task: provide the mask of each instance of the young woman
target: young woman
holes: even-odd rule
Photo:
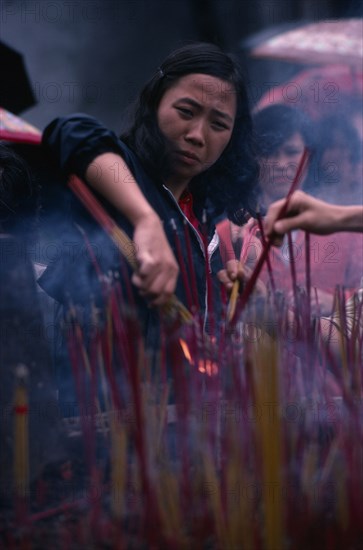
[[[165,271],[152,256],[157,247],[167,248],[160,227],[162,223],[170,247],[177,252],[176,241],[180,242],[179,265],[186,265],[190,285],[197,291],[190,297],[180,275],[175,290],[178,297],[185,304],[193,307],[206,317],[208,304],[220,294],[214,275],[221,267],[214,221],[224,210],[232,212],[245,204],[256,179],[258,168],[251,146],[251,122],[245,86],[235,60],[212,44],[198,43],[186,46],[170,54],[157,70],[140,94],[131,128],[119,139],[95,120],[84,115],[76,115],[54,121],[45,131],[43,141],[61,168],[68,173],[75,172],[86,179],[121,226],[135,240],[140,268],[131,278],[142,294],[159,303],[175,289],[171,283],[163,294],[159,287],[166,284]],[[73,245],[47,270],[41,281],[45,289],[62,302],[68,296],[81,303],[89,301],[91,295],[101,291],[92,265],[83,253],[81,260]],[[72,215],[85,231],[98,253],[98,260],[103,272],[118,270],[120,259],[113,246],[85,213],[79,209]],[[149,308],[146,300],[137,296],[139,315],[148,340],[149,327],[155,329],[157,313]],[[206,263],[208,262],[214,289],[207,286]],[[83,240],[75,232],[72,243]]]

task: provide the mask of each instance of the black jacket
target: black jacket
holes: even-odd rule
[[[145,171],[138,156],[110,131],[93,118],[82,114],[77,114],[57,119],[45,129],[43,136],[43,144],[58,166],[65,173],[75,173],[83,178],[86,169],[96,156],[106,152],[116,152],[122,156],[149,202],[164,223],[165,232],[172,248],[175,252],[175,230],[172,226],[172,219],[181,245],[185,272],[190,276],[192,272],[188,259],[185,235],[185,224],[191,247],[198,299],[197,307],[204,319],[206,329],[208,324],[207,305],[206,262],[203,243],[196,231],[185,217],[173,195],[161,182],[153,181]],[[110,239],[76,199],[72,199],[72,219],[67,232],[63,239],[63,252],[46,270],[39,282],[44,289],[57,300],[64,303],[69,296],[73,302],[85,305],[90,301],[90,296],[96,297],[100,295],[100,284],[94,264],[90,259],[80,227],[84,230],[96,256],[99,265],[105,275],[111,271],[121,271],[121,279],[125,274],[125,267],[120,269],[120,254]],[[209,271],[211,275],[213,307],[218,324],[220,297],[219,284],[215,276],[217,272],[222,266],[218,245],[219,241],[208,205],[194,200],[194,212],[200,221],[204,210],[206,214],[205,232],[207,236],[209,255]],[[137,303],[138,311],[147,341],[154,340],[150,333],[154,331],[157,312],[147,307],[147,303],[135,292],[134,298]],[[126,218],[99,196],[97,197],[115,220],[131,237],[133,229]],[[180,273],[175,294],[188,307],[184,285]],[[189,279],[190,286],[193,280]]]

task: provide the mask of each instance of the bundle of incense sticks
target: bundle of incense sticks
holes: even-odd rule
[[[105,231],[111,238],[124,256],[128,263],[134,270],[138,270],[137,260],[135,254],[135,248],[132,241],[126,234],[114,221],[111,217],[100,204],[92,193],[81,179],[72,174],[67,182],[70,188]],[[166,314],[176,312],[182,321],[186,323],[191,322],[193,318],[191,314],[185,306],[173,294],[168,303],[161,308]]]
[[[267,247],[267,243],[264,231],[261,215],[257,212],[257,226],[249,229],[247,235],[243,237],[245,231],[245,227],[236,227],[232,229],[232,222],[230,222],[231,232],[231,240],[235,252],[236,260],[240,263],[243,270],[247,276],[245,263],[247,259],[248,250],[252,240],[256,235],[259,230],[263,247]],[[234,282],[229,300],[229,304],[227,312],[227,322],[229,323],[234,317],[238,296],[240,289],[240,280],[237,278]],[[267,254],[266,260],[271,288],[275,293],[276,287],[269,254]],[[237,229],[237,237],[233,234]]]
[[[186,330],[181,344],[178,335],[167,339],[168,350],[173,356],[173,393],[176,404],[167,406],[168,382],[161,383],[159,366],[151,373],[136,327],[129,322],[117,300],[117,291],[111,286],[114,297],[106,303],[108,324],[100,323],[88,343],[74,311],[73,370],[88,389],[95,374],[103,378],[104,392],[110,404],[103,406],[111,416],[111,437],[102,439],[102,447],[110,458],[109,474],[95,456],[88,457],[87,464],[98,463],[103,481],[98,488],[97,529],[88,529],[95,506],[94,500],[64,502],[30,516],[28,533],[33,541],[52,528],[54,538],[67,529],[64,517],[65,509],[78,536],[72,538],[75,548],[107,544],[112,549],[118,548],[121,540],[124,547],[216,548],[284,548],[288,550],[358,548],[363,534],[359,512],[361,501],[359,461],[363,450],[361,399],[357,399],[357,372],[362,372],[361,358],[351,354],[352,342],[362,350],[363,330],[354,321],[352,331],[346,331],[344,345],[332,335],[330,343],[321,334],[317,340],[309,333],[310,356],[315,372],[333,364],[331,344],[337,345],[337,361],[345,361],[344,373],[337,367],[334,379],[341,396],[337,401],[329,388],[329,373],[311,376],[312,365],[298,357],[302,340],[289,341],[283,311],[277,313],[273,340],[263,330],[276,310],[272,296],[263,311],[250,302],[248,310],[253,329],[237,337],[220,339],[217,369],[198,369],[201,362],[207,367],[203,346]],[[345,297],[338,291],[337,304],[342,325],[347,325]],[[84,408],[92,392],[79,391],[80,409]],[[88,444],[89,432],[84,428],[85,443],[89,453],[95,453],[95,445]],[[90,474],[82,492],[95,489]],[[306,379],[311,381],[307,392]]]
[[[247,282],[243,292],[236,307],[234,315],[230,322],[231,326],[235,325],[240,315],[247,303],[253,291],[259,275],[263,266],[263,265],[267,258],[271,247],[271,241],[265,241],[263,250],[260,257],[250,278]],[[308,164],[309,157],[309,153],[307,149],[305,149],[299,165],[294,179],[292,183],[283,205],[278,215],[277,220],[282,218],[286,212],[293,192],[295,191],[305,175]]]
[[[92,470],[98,469],[101,481],[97,487],[98,499],[62,501],[43,511],[30,515],[28,535],[37,542],[50,529],[53,540],[62,539],[66,531],[74,547],[195,548],[229,548],[305,550],[359,548],[363,535],[360,508],[362,503],[360,462],[363,450],[362,407],[362,356],[363,342],[362,303],[355,302],[353,319],[349,322],[347,301],[344,291],[337,291],[336,306],[342,333],[332,333],[333,325],[318,324],[317,335],[310,330],[290,331],[287,322],[287,305],[283,300],[277,309],[273,295],[268,295],[264,303],[251,299],[248,304],[248,318],[240,334],[228,331],[215,342],[216,350],[212,359],[206,352],[198,323],[186,325],[174,332],[172,324],[166,322],[159,350],[155,350],[153,369],[145,351],[136,315],[131,315],[123,309],[118,280],[109,280],[105,295],[103,322],[94,319],[95,330],[86,338],[76,309],[72,310],[72,330],[68,331],[73,373],[77,382],[80,411],[85,410],[99,399],[102,412],[109,416],[109,434],[105,437],[104,429],[92,435],[85,419],[81,422],[87,458],[84,468],[88,473],[81,496],[95,488]],[[102,437],[102,450],[110,460],[98,460],[94,438]],[[310,308],[305,308],[303,325],[311,325]],[[0,546],[9,531],[0,527]],[[166,354],[168,358],[169,381],[164,371]],[[74,531],[65,523],[65,510]],[[89,530],[92,521],[97,528]],[[310,277],[307,264],[307,284]]]

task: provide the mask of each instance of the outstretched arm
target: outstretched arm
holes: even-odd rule
[[[156,306],[166,302],[175,289],[179,268],[165,235],[162,223],[159,217],[149,204],[133,176],[130,169],[120,154],[117,137],[94,119],[85,115],[73,115],[55,120],[46,128],[42,141],[50,151],[59,167],[64,171],[69,173],[73,171],[84,177],[88,183],[122,213],[134,227],[133,237],[139,269],[133,276],[133,283],[139,288],[141,293],[149,297]]]
[[[136,258],[140,267],[132,278],[133,283],[138,287],[141,293],[152,299],[155,305],[159,305],[165,302],[174,291],[178,272],[178,266],[164,232],[161,220],[149,204],[138,186],[124,160],[117,154],[110,152],[97,156],[86,170],[86,179],[92,187],[100,193],[126,217],[134,227],[134,233],[133,238],[135,246]]]
[[[363,206],[342,206],[330,204],[315,198],[301,191],[296,191],[291,198],[284,218],[280,220],[277,219],[285,200],[283,199],[274,203],[269,207],[265,220],[266,234],[275,241],[279,241],[278,236],[295,229],[302,229],[317,234],[324,235],[336,232],[348,231],[359,232],[363,231]]]

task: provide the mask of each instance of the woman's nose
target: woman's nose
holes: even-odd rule
[[[196,145],[201,146],[205,145],[205,132],[204,123],[201,119],[193,121],[189,124],[185,134],[185,139],[190,142]]]
[[[284,153],[280,151],[276,151],[274,154],[273,153],[269,159],[269,160],[277,166],[284,166],[286,163],[286,157]]]

